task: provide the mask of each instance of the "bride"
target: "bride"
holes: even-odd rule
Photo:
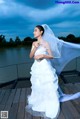
[[[80,92],[76,93],[77,94],[70,95],[62,93],[62,92],[58,84],[58,77],[57,73],[60,73],[61,70],[58,70],[58,69],[55,64],[53,67],[52,64],[57,63],[63,63],[59,61],[61,61],[62,51],[63,51],[62,48],[64,48],[64,42],[59,40],[59,39],[55,37],[53,32],[52,31],[49,27],[49,26],[45,24],[43,25],[37,25],[34,29],[34,37],[38,40],[34,42],[33,42],[30,54],[30,58],[34,58],[34,62],[31,68],[31,73],[30,71],[31,76],[30,80],[32,85],[31,87],[32,91],[30,96],[29,94],[27,98],[28,100],[28,105],[26,105],[25,109],[33,115],[36,116],[40,116],[45,118],[56,119],[57,119],[58,116],[60,112],[60,102],[69,101],[67,100],[75,99],[79,97],[80,97]],[[76,56],[80,55],[80,53],[76,53]],[[80,49],[80,46],[76,45],[79,47]],[[64,57],[65,59],[65,56]],[[74,56],[73,57],[74,59]]]

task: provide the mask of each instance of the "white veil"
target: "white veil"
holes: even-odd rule
[[[56,72],[59,76],[61,72],[67,63],[73,59],[79,56],[80,56],[80,44],[78,45],[79,44],[69,43],[62,40],[60,40],[55,36],[53,32],[47,24],[42,24],[43,28],[44,28],[44,32],[43,39],[49,42],[49,43],[51,47],[52,52],[54,57],[55,58],[51,59],[52,66],[56,69]],[[75,99],[78,98],[80,98],[80,92],[78,92],[74,94],[64,94],[59,86],[58,91],[59,89],[60,98],[60,102],[62,102]]]
[[[58,38],[56,37],[55,36],[53,32],[49,27],[47,24],[44,24],[42,25],[44,29],[44,33],[42,37],[43,39],[47,41],[50,45],[53,55],[54,58],[60,58],[61,57],[61,53],[62,43],[63,45],[62,41],[60,44]]]

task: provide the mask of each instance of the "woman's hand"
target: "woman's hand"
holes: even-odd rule
[[[39,44],[36,40],[34,43],[33,41],[33,45],[37,48],[38,48]]]
[[[43,59],[44,58],[44,54],[40,54],[42,55],[38,55],[34,56],[34,59],[39,60],[39,59]]]

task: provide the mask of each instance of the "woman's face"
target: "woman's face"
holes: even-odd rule
[[[33,33],[35,38],[38,38],[40,35],[41,37],[42,31],[40,31],[36,26]]]

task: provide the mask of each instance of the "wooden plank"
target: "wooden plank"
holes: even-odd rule
[[[0,105],[1,103],[3,98],[6,92],[7,91],[3,89],[2,91],[1,89],[0,98]]]
[[[6,90],[1,90],[0,97],[0,111],[1,111],[4,109],[4,105],[1,104],[2,101],[6,92]]]
[[[33,116],[33,119],[40,119],[40,117]]]
[[[31,89],[29,88],[25,88],[21,89],[15,89],[10,91],[10,89],[4,90],[5,89],[1,90],[0,97],[0,107],[1,111],[2,109],[6,110],[10,110],[9,115],[9,119],[33,119],[31,118],[36,119],[43,119],[45,118],[36,117],[31,115],[30,113],[26,112],[25,107],[28,103],[27,102],[27,96],[31,93]],[[61,103],[61,111],[59,116],[58,119],[80,119],[80,103],[77,99],[75,100],[69,101]],[[74,93],[80,91],[80,87],[79,83],[77,86],[77,84],[73,85],[74,84],[68,84],[70,85],[65,85],[65,92],[68,94]]]
[[[14,98],[13,103],[18,103],[19,101],[21,90],[21,88],[18,88],[16,91],[15,97]]]
[[[15,94],[13,102],[11,108],[10,107],[9,119],[16,119],[17,117],[18,108],[19,104],[19,100],[21,89],[20,88],[16,90],[16,94]]]
[[[61,108],[61,102],[60,104],[60,113],[58,117],[58,119],[65,119],[64,115]]]
[[[2,95],[3,93],[1,102],[0,107],[0,111],[3,111],[5,107],[5,103],[6,104],[10,94],[11,89],[9,89],[5,91],[5,94],[3,89],[3,91]]]
[[[13,102],[14,96],[16,92],[16,89],[12,89],[7,102],[5,107],[4,110],[7,110],[9,112],[12,104]]]
[[[73,118],[77,118],[80,117],[80,113],[76,110],[75,106],[69,101],[70,102],[67,102],[69,106],[70,113],[72,113],[73,117]]]
[[[69,84],[71,85],[67,87],[68,89],[68,91],[66,92],[73,94],[79,91],[80,91],[80,90],[76,89],[79,87],[75,84]],[[80,105],[80,98],[78,98],[71,101],[74,103],[75,103],[77,107],[80,106],[79,103]]]
[[[18,103],[14,103],[10,109],[9,115],[8,119],[16,119],[17,115],[18,107]]]
[[[70,105],[65,102],[63,102],[61,108],[62,111],[65,117],[65,119],[73,119],[73,116],[71,112],[70,114],[69,106]]]
[[[12,89],[6,89],[6,92],[2,101],[1,100],[1,104],[5,104],[7,101],[9,97],[11,90]]]
[[[41,117],[41,119],[44,119],[44,117]]]
[[[25,115],[24,119],[32,119],[33,118],[31,114],[26,111],[26,108],[25,110]],[[26,93],[26,103],[25,108],[28,103],[27,100],[27,96],[31,93],[31,89],[29,88],[27,88]]]
[[[72,102],[73,104],[79,113],[80,113],[80,98],[76,98],[78,99],[72,100]],[[75,85],[70,87],[72,88],[68,90],[72,92],[74,93],[75,92],[80,92],[80,85],[76,84],[73,84]]]
[[[24,119],[24,115],[25,111],[24,113],[25,109],[25,101],[26,93],[26,89],[24,88],[22,88],[20,98],[18,110],[17,115],[17,119]]]
[[[72,101],[67,101],[66,104],[67,104],[67,108],[70,112],[70,113],[72,116],[72,118],[76,118],[80,117],[80,113],[79,113],[74,105],[73,105]],[[69,91],[71,91],[70,88],[74,91],[72,88],[72,85],[69,85],[68,88],[65,89],[68,94],[72,93]],[[73,87],[74,87],[74,86],[73,85]]]

